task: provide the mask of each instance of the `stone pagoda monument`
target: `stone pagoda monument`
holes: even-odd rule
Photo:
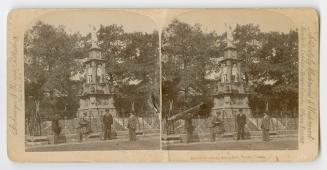
[[[251,114],[251,110],[249,106],[249,102],[248,97],[250,93],[250,87],[249,89],[245,80],[245,76],[242,72],[241,67],[242,62],[239,57],[236,48],[233,43],[233,37],[230,29],[227,33],[227,45],[224,50],[224,55],[219,62],[221,66],[219,73],[219,78],[216,86],[213,92],[213,101],[214,105],[211,112],[219,112],[222,114],[220,115],[225,121],[225,127],[226,131],[233,131],[235,123],[235,118],[238,113],[240,109],[249,117]]]
[[[85,59],[83,64],[85,69],[85,81],[83,85],[82,93],[80,96],[80,106],[77,113],[77,118],[85,117],[90,121],[90,125],[93,132],[102,131],[102,117],[105,113],[108,109],[113,117],[116,117],[117,113],[116,109],[113,103],[113,94],[114,96],[113,88],[111,88],[105,78],[106,71],[105,62],[101,53],[101,48],[97,44],[97,40],[94,32],[92,35],[92,45],[88,53],[88,57]]]

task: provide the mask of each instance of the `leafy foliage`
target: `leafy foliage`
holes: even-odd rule
[[[73,99],[77,92],[76,85],[69,79],[77,70],[78,66],[74,59],[81,55],[81,50],[83,47],[79,45],[81,39],[81,35],[76,33],[71,35],[66,32],[62,26],[56,28],[50,25],[39,22],[26,32],[24,42],[24,52],[25,62],[24,66],[25,76],[25,93],[26,99],[30,99],[39,102],[46,102],[43,93],[48,90],[52,93],[55,88],[62,93],[62,96]],[[41,113],[51,114],[49,110],[45,109]],[[76,101],[67,100],[72,104],[76,102]],[[57,108],[55,105],[52,112],[54,112]]]
[[[118,92],[115,98],[115,105],[121,112],[121,114],[127,115],[127,113],[131,111],[131,103],[135,103],[135,112],[139,115],[149,113],[149,114],[154,112],[152,106],[155,102],[158,106],[159,102],[160,82],[159,69],[159,38],[157,30],[150,34],[140,32],[128,33],[124,32],[123,27],[115,25],[110,25],[108,26],[101,26],[98,32],[98,38],[100,42],[100,46],[103,50],[103,54],[106,60],[106,65],[111,84],[117,86]]]
[[[264,110],[267,102],[270,103],[269,110],[276,113],[285,110],[293,111],[297,109],[298,83],[298,34],[296,30],[292,30],[288,33],[272,32],[261,32],[260,26],[252,24],[245,25],[237,25],[233,32],[234,41],[237,48],[239,57],[243,60],[242,70],[246,75],[248,81],[254,89],[255,93],[250,98],[250,105],[255,111],[260,112]],[[162,64],[163,72],[163,110],[163,114],[167,113],[169,109],[169,101],[175,101],[174,107],[178,109],[182,105],[190,106],[199,101],[206,101],[208,107],[212,106],[210,95],[210,86],[216,82],[206,80],[205,74],[214,71],[219,71],[219,64],[215,63],[211,58],[218,58],[223,56],[222,52],[226,45],[225,41],[226,33],[220,35],[215,32],[206,33],[202,31],[201,25],[197,24],[193,26],[174,19],[164,30],[162,34],[162,55],[164,60]],[[185,91],[187,97],[190,98],[186,103],[177,103],[176,98],[178,93],[181,89]]]
[[[32,28],[25,33],[24,45],[25,65],[24,63],[25,79],[26,113],[27,117],[43,117],[47,119],[52,118],[54,113],[58,113],[65,117],[74,117],[79,106],[79,100],[78,95],[82,88],[83,80],[82,76],[76,79],[71,78],[77,75],[82,75],[85,71],[80,59],[88,57],[88,51],[91,46],[91,33],[84,36],[79,33],[68,34],[63,26],[55,27],[38,21]],[[99,43],[106,61],[106,69],[110,85],[115,86],[118,91],[115,104],[119,111],[126,112],[130,111],[130,103],[135,102],[135,110],[140,114],[147,112],[153,111],[152,105],[158,105],[159,101],[159,69],[158,32],[154,31],[152,34],[139,32],[131,33],[125,33],[123,27],[115,25],[104,26],[102,25],[97,32]],[[45,95],[46,90],[51,93],[49,96]],[[39,109],[40,115],[34,115]]]

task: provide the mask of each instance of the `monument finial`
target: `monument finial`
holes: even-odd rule
[[[96,46],[97,38],[96,33],[96,29],[94,25],[92,28],[91,36],[92,46]]]
[[[98,39],[97,41],[97,37],[96,33],[97,35],[96,30],[97,30],[95,26],[94,25],[91,29],[91,25],[89,25],[91,32],[90,30],[91,34],[91,49],[90,50],[96,49],[100,49],[101,48],[97,45]]]
[[[234,44],[233,43],[234,41],[232,33],[232,29],[231,25],[225,23],[226,31],[226,40],[227,44],[226,48],[235,48]]]

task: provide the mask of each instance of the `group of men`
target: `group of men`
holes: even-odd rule
[[[215,112],[217,113],[212,113],[212,114],[209,118],[210,139],[211,141],[215,141],[216,139],[217,134],[225,132],[224,131],[224,127],[223,123],[225,123],[220,119],[219,118],[221,113],[219,112]],[[236,116],[236,120],[235,118],[236,124],[237,136],[236,140],[241,140],[245,139],[245,125],[247,124],[247,120],[246,116],[243,112],[242,109],[239,109],[239,113]],[[261,125],[262,135],[262,140],[266,142],[270,140],[269,138],[270,122],[271,121],[269,115],[266,113],[264,113],[264,117],[263,117]]]
[[[221,114],[220,112],[216,112],[211,115],[208,120],[209,122],[208,126],[210,130],[210,139],[212,142],[216,140],[217,134],[224,133],[225,129],[224,128],[224,122],[219,118]],[[247,120],[246,116],[240,108],[235,120],[236,122],[237,136],[236,140],[241,140],[245,139],[245,125],[247,124]],[[113,117],[107,109],[106,112],[102,119],[103,121],[104,133],[103,140],[109,140],[113,138],[112,128],[113,122]],[[136,130],[138,121],[136,117],[133,113],[129,114],[128,122],[127,126],[129,133],[128,132],[129,141],[136,141]],[[265,112],[262,121],[261,126],[263,141],[269,141],[270,119],[269,115]],[[80,135],[80,141],[82,141],[83,135],[90,133],[89,123],[86,118],[86,113],[82,118],[79,123]],[[188,118],[190,119],[185,119],[185,126],[187,133],[187,143],[191,141],[191,137],[193,132],[192,118]],[[54,121],[54,131],[58,129],[59,125],[56,124],[57,121]]]
[[[105,140],[109,140],[113,139],[114,135],[113,136],[112,126],[114,121],[113,117],[110,113],[109,110],[106,110],[106,112],[103,116],[102,120],[104,131],[103,139]],[[136,115],[135,117],[134,113],[129,113],[128,123],[127,126],[129,133],[129,141],[136,141],[136,136],[137,120]],[[90,131],[89,122],[86,118],[86,114],[84,114],[84,115],[80,121],[79,123],[80,135],[80,141],[82,141],[83,137],[83,135],[86,135],[91,132]]]

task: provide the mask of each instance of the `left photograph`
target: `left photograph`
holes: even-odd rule
[[[156,24],[148,17],[124,11],[111,11],[102,13],[70,11],[71,12],[54,12],[40,16],[29,26],[24,35],[24,71],[25,117],[25,152],[81,151],[118,150],[160,150],[160,72],[159,49],[159,36]]]

